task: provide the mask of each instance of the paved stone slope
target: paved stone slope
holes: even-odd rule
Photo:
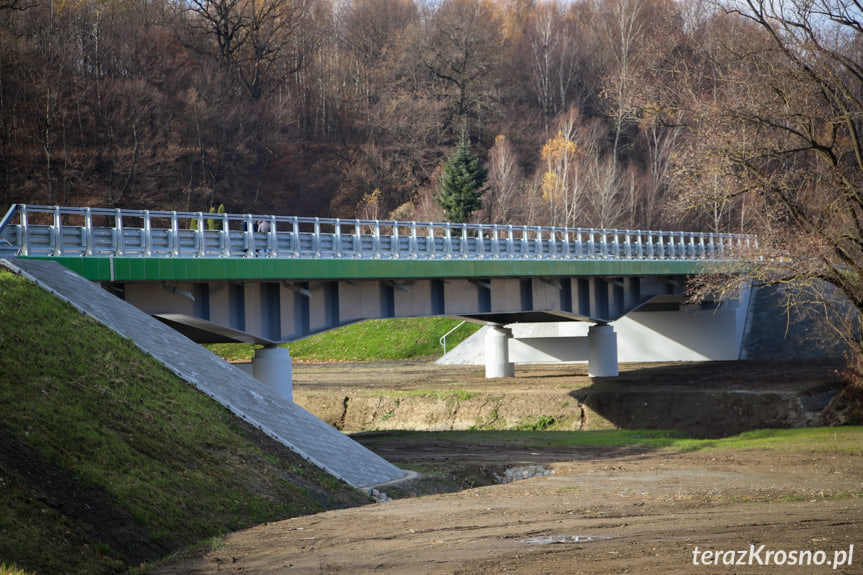
[[[282,398],[263,384],[174,330],[55,262],[38,260],[0,260],[0,265],[31,280],[135,343],[179,376],[263,431],[315,464],[355,487],[363,487],[403,478],[406,473],[316,417],[296,404]]]
[[[836,358],[843,358],[846,351],[834,332],[821,320],[820,311],[815,306],[803,307],[788,307],[785,288],[780,286],[762,286],[754,289],[747,318],[740,359],[753,360],[782,360]]]

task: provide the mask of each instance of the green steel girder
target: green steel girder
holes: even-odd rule
[[[78,274],[92,281],[121,283],[143,281],[276,281],[446,278],[544,277],[659,276],[678,275],[682,276],[719,271],[733,272],[738,265],[730,262],[622,260],[470,260],[333,259],[219,258],[63,257],[33,257],[37,259],[54,260]]]

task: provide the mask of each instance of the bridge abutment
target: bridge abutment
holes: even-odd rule
[[[492,327],[486,332],[485,342],[486,378],[501,378],[514,376],[514,364],[509,361],[509,340],[512,335],[511,330],[497,325]]]
[[[288,348],[277,346],[269,346],[256,350],[252,363],[253,376],[259,381],[265,384],[282,397],[293,402],[292,379],[292,358]]]

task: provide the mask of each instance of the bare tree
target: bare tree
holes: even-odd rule
[[[533,11],[533,20],[528,32],[533,64],[531,69],[537,100],[545,121],[546,135],[550,128],[551,118],[569,105],[570,92],[575,80],[578,67],[577,53],[578,39],[575,34],[576,24],[574,14],[553,0],[537,5]]]
[[[679,126],[683,117],[679,114],[672,119],[673,125],[669,126],[648,116],[644,120],[642,124],[642,131],[646,141],[647,155],[647,178],[639,195],[630,203],[635,215],[631,225],[651,229],[660,224],[664,196],[668,186],[671,175],[673,156],[677,153],[678,143],[682,130]]]
[[[265,92],[274,90],[283,79],[296,70],[299,60],[291,57],[289,50],[295,41],[295,37],[307,24],[311,0],[190,0],[188,6],[191,16],[189,21],[193,28],[199,30],[213,39],[217,47],[220,63],[223,69],[236,75],[244,85],[250,98],[257,101]]]
[[[366,65],[374,65],[384,56],[384,52],[394,46],[395,41],[404,31],[406,27],[415,22],[418,16],[417,8],[411,0],[353,0],[339,7],[338,20],[339,39],[347,47]]]
[[[440,87],[442,97],[449,103],[451,131],[456,134],[469,131],[468,117],[479,117],[494,93],[492,80],[498,65],[501,45],[499,16],[491,4],[476,0],[444,0],[429,16],[421,46],[423,66]],[[459,125],[452,125],[454,119]]]
[[[518,196],[523,184],[523,179],[514,148],[510,141],[503,135],[497,135],[494,145],[489,151],[488,166],[489,177],[484,202],[486,214],[489,223],[510,224],[523,220],[523,212]]]
[[[607,228],[617,227],[623,222],[630,209],[631,196],[623,192],[623,176],[617,162],[608,157],[592,156],[589,162],[590,193],[587,197],[591,214],[590,222],[592,226]]]
[[[825,300],[837,300],[816,286],[829,285],[850,304],[855,319],[843,336],[855,352],[854,368],[863,369],[863,355],[859,327],[863,311],[863,141],[860,130],[863,125],[863,60],[858,49],[861,31],[859,3],[845,0],[816,0],[777,2],[770,0],[751,0],[726,4],[726,12],[761,31],[760,41],[738,33],[727,51],[714,55],[724,60],[722,81],[712,89],[723,92],[720,100],[705,101],[697,120],[716,163],[724,163],[727,180],[726,198],[747,197],[753,216],[750,222],[759,233],[759,241],[773,256],[754,268],[750,279],[807,286],[823,294]]]
[[[612,167],[616,172],[618,158],[621,152],[622,138],[625,122],[635,117],[635,109],[632,101],[633,79],[640,46],[644,33],[644,20],[642,16],[642,6],[646,0],[615,0],[605,3],[607,13],[604,19],[607,41],[614,58],[614,68],[606,78],[606,94],[611,103],[613,128]]]

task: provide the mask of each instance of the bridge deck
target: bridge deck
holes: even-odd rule
[[[54,258],[86,278],[96,281],[147,281],[264,280],[560,276],[687,275],[703,271],[705,262],[731,262],[740,251],[758,247],[754,236],[681,232],[382,221],[148,211],[15,205],[0,222],[0,240],[21,257]],[[267,232],[253,232],[258,221],[266,222]]]

